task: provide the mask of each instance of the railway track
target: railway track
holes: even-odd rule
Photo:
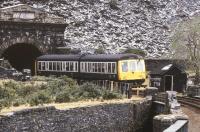
[[[179,103],[183,104],[181,105],[186,105],[194,107],[200,109],[200,98],[191,97],[183,96],[178,96],[177,98]]]

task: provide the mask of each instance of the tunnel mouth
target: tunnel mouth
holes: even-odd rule
[[[3,52],[2,57],[4,57],[4,59],[8,60],[12,67],[19,71],[22,71],[24,69],[31,69],[32,76],[33,74],[34,76],[35,66],[35,61],[38,56],[42,55],[42,53],[36,46],[32,44],[22,43],[18,43],[11,46],[10,46]]]

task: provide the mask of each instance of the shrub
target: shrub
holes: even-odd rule
[[[107,90],[105,90],[102,95],[103,99],[107,100],[114,99],[121,99],[122,97],[122,95],[118,93],[109,91]]]
[[[0,107],[2,108],[6,107],[10,107],[12,103],[11,99],[1,99],[0,102]]]
[[[10,82],[6,83],[2,86],[0,86],[0,99],[6,99],[10,100],[15,98],[17,96],[16,93],[16,89],[15,91],[16,87],[15,89],[14,85],[9,86],[10,84]]]
[[[64,92],[60,92],[56,97],[55,102],[61,103],[66,102],[70,102],[71,101],[69,93],[66,91]]]
[[[32,85],[24,85],[22,86],[16,90],[16,91],[18,95],[18,96],[23,97],[25,97],[29,95],[35,91],[36,91],[34,86]]]
[[[32,95],[31,96],[29,102],[30,105],[33,106],[46,103],[50,103],[52,101],[50,96],[49,93],[48,93],[45,91],[40,91],[42,92],[38,91],[40,92],[35,93]]]
[[[42,76],[34,76],[33,78],[32,76],[32,81],[43,81],[47,82],[52,80],[56,77],[52,76],[48,77]]]
[[[14,100],[12,104],[14,104],[12,105],[16,107],[26,103],[26,99],[22,98],[18,98]]]
[[[72,90],[72,94],[76,99],[80,100],[81,99],[92,99],[101,97],[101,88],[98,86],[91,83],[86,83],[82,85],[78,88],[73,91]]]

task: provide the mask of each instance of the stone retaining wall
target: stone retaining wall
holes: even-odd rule
[[[148,117],[150,111],[151,105],[151,100],[143,100],[138,102],[130,101],[123,103],[105,104],[101,105],[76,108],[64,110],[59,110],[54,107],[47,107],[31,109],[21,111],[13,113],[4,117],[0,117],[0,132],[9,132],[13,131],[17,132],[32,131],[52,132],[73,131],[82,131],[86,132],[91,131],[107,131],[112,132],[124,131],[122,132],[135,131],[141,128]]]

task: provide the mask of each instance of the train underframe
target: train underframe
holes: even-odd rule
[[[120,93],[124,95],[130,96],[129,94],[133,93],[132,92],[132,88],[136,88],[145,87],[143,84],[145,80],[141,80],[129,81],[120,81],[104,80],[80,80],[80,82],[79,80],[80,84],[86,83],[87,82],[92,83],[99,86],[103,88],[111,91],[115,91]]]

